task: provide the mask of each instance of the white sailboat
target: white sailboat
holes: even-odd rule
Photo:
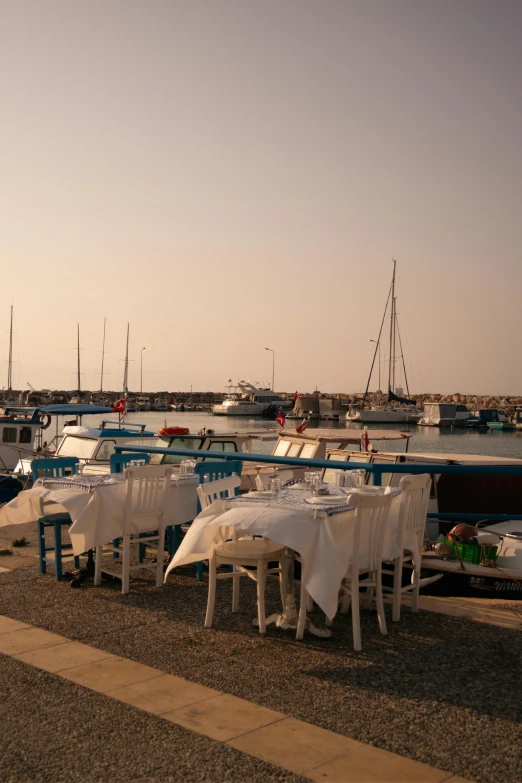
[[[417,423],[422,415],[422,411],[415,407],[410,399],[402,397],[403,390],[396,388],[396,359],[402,359],[403,371],[407,392],[409,396],[407,375],[398,322],[396,305],[397,299],[395,293],[396,261],[393,259],[393,269],[392,280],[381,325],[378,339],[375,343],[375,349],[366,389],[360,409],[350,408],[346,415],[346,419],[366,424],[383,423]],[[380,364],[380,350],[381,338],[388,308],[390,309],[389,360],[387,405],[380,406],[364,407],[377,355],[379,355],[379,366]],[[407,407],[399,407],[393,403],[403,404]],[[400,356],[397,355],[397,347],[400,351]]]

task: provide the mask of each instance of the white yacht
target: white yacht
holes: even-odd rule
[[[152,408],[149,396],[138,396],[136,400],[136,411],[150,411]]]
[[[218,415],[241,416],[263,416],[272,405],[276,409],[282,408],[287,409],[293,407],[293,400],[283,400],[279,394],[269,389],[260,389],[249,381],[238,381],[237,384],[229,384],[225,387],[226,397],[223,402],[212,407],[213,414]]]

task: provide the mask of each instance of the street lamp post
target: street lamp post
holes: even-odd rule
[[[379,391],[381,391],[381,366],[380,345],[380,341],[376,341],[370,338],[370,342],[377,344],[378,350],[378,362],[379,368],[378,366],[379,387]]]
[[[140,355],[140,392],[142,395],[143,389],[143,351],[147,348],[145,347],[144,346],[141,350]]]
[[[275,373],[275,349],[265,348],[266,351],[272,352],[273,358],[272,365],[272,391],[274,391],[275,387],[274,383]]]

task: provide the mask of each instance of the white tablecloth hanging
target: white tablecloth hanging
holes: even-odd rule
[[[310,497],[310,492],[289,487],[282,490],[278,501],[260,500],[244,496],[233,499],[217,501],[200,513],[190,528],[168,567],[166,575],[177,566],[209,558],[214,547],[231,538],[234,531],[244,534],[260,535],[296,551],[302,556],[306,565],[306,589],[328,617],[333,618],[337,612],[338,596],[342,580],[350,564],[355,511],[346,504],[343,512],[336,508],[311,506],[304,500]],[[394,494],[384,542],[384,557],[389,560],[398,556],[397,531],[400,507],[400,490],[391,490]],[[342,493],[338,488],[330,487],[331,494]],[[361,542],[362,552],[365,542]]]
[[[104,481],[92,482],[93,477],[77,476],[66,481],[54,479],[40,479],[33,488],[22,492],[0,510],[0,526],[24,523],[37,520],[43,514],[69,512],[73,523],[69,531],[74,554],[78,555],[98,545],[122,535],[126,486],[124,481],[105,476]],[[197,477],[173,476],[167,493],[164,513],[166,526],[184,524],[194,519],[197,512]],[[149,532],[149,528],[141,521],[139,532]],[[156,523],[152,520],[150,530],[155,529]]]

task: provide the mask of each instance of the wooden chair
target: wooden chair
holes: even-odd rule
[[[165,522],[163,511],[171,475],[173,471],[172,466],[148,466],[140,468],[127,468],[124,473],[126,485],[123,532],[120,544],[111,543],[97,545],[96,553],[94,585],[100,585],[103,572],[122,580],[122,594],[129,593],[130,575],[143,569],[150,570],[156,573],[156,586],[161,587],[163,583],[163,558],[165,539]],[[140,559],[137,555],[139,547],[152,547],[156,550],[156,563],[146,564],[139,562],[131,564],[131,547],[136,550],[132,552],[136,561]],[[121,560],[122,572],[110,571],[102,565],[104,551],[117,552]]]
[[[79,557],[72,555],[72,545],[62,543],[62,528],[65,524],[69,528],[72,524],[72,520],[68,512],[48,513],[56,504],[46,504],[44,501],[41,505],[41,515],[37,521],[40,573],[46,573],[49,562],[54,560],[56,579],[61,580],[63,576],[63,561],[72,558],[75,569],[80,567]],[[76,474],[79,461],[77,457],[65,457],[63,458],[46,458],[36,459],[31,462],[31,473],[33,485],[38,478],[55,478]],[[45,533],[52,530],[52,538]]]
[[[385,590],[393,591],[392,616],[393,621],[400,621],[401,595],[407,592],[412,592],[411,606],[412,612],[417,612],[420,587],[424,584],[433,582],[433,577],[422,581],[420,577],[421,561],[410,549],[406,549],[406,538],[415,537],[417,544],[418,552],[422,553],[431,483],[431,477],[428,473],[419,475],[408,475],[401,478],[399,486],[402,491],[397,540],[400,555],[393,561],[393,570],[383,569],[382,574],[393,575],[393,588],[384,587]],[[403,565],[412,569],[410,584],[402,586]]]
[[[204,626],[209,629],[212,625],[215,602],[217,579],[233,579],[232,613],[239,611],[239,590],[241,577],[248,577],[257,582],[257,599],[259,632],[263,635],[266,631],[265,604],[265,593],[266,579],[268,575],[279,575],[281,596],[284,609],[285,604],[284,583],[286,564],[285,548],[274,542],[261,538],[237,538],[237,532],[234,540],[226,542],[215,547],[209,561],[209,587],[207,608]],[[236,489],[241,483],[240,476],[231,477],[200,485],[197,489],[201,505],[204,510],[215,500],[233,497]],[[217,568],[221,565],[232,566],[232,571],[217,574]],[[279,568],[269,568],[268,563],[279,560]]]
[[[393,497],[391,493],[377,496],[363,496],[355,494],[348,496],[347,504],[355,508],[355,516],[353,528],[351,561],[341,587],[343,595],[341,613],[347,613],[351,602],[352,608],[352,621],[354,649],[359,652],[362,648],[361,639],[359,603],[359,590],[375,588],[379,627],[382,634],[387,633],[382,590],[382,555],[385,530]],[[306,562],[304,562],[301,578],[301,593],[299,617],[296,639],[303,639],[309,597],[305,587]]]

